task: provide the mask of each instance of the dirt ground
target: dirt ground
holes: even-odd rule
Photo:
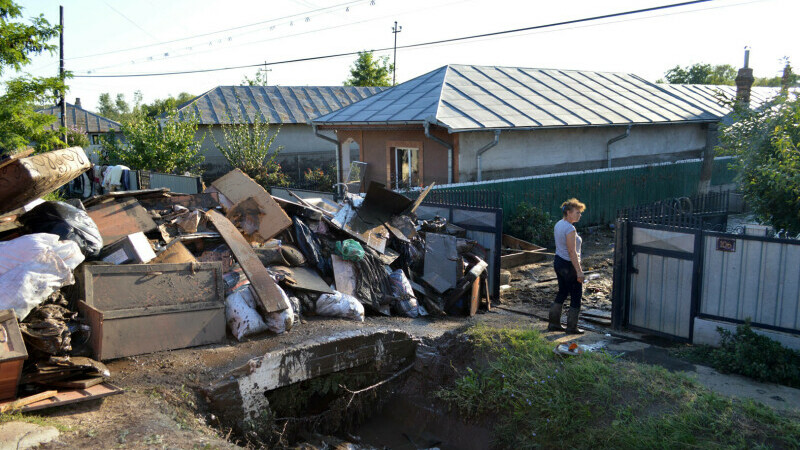
[[[230,337],[225,344],[157,353],[119,359],[106,363],[113,374],[110,382],[124,389],[126,393],[101,400],[51,410],[41,415],[69,429],[43,448],[237,448],[237,443],[226,430],[216,429],[217,418],[208,410],[202,389],[229,371],[264,353],[300,343],[313,337],[354,329],[374,330],[399,329],[421,338],[435,338],[447,332],[479,323],[495,327],[543,327],[543,322],[533,317],[494,308],[491,312],[479,314],[471,318],[437,318],[367,317],[364,323],[332,318],[310,317],[287,333],[280,335],[263,335],[241,343]],[[555,294],[555,281],[538,282],[554,276],[551,259],[543,262],[513,269],[511,287],[502,293],[502,305],[537,314],[547,306]],[[583,233],[584,270],[597,270],[601,277],[586,284],[586,304],[591,308],[610,310],[610,300],[613,246],[613,229]]]

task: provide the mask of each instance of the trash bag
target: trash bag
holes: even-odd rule
[[[98,256],[103,246],[103,241],[97,226],[85,211],[63,202],[48,201],[41,204],[19,217],[19,222],[23,224],[30,233],[48,233],[57,235],[62,240],[70,240],[76,242],[84,256],[92,258]]]
[[[72,271],[85,259],[78,244],[70,240],[60,241],[57,235],[44,233],[28,234],[9,241],[0,242],[0,309],[14,309],[17,317],[24,318],[36,306],[61,287],[75,283],[75,279]]]
[[[267,325],[262,318],[256,308],[255,298],[249,283],[238,290],[227,296],[225,300],[225,311],[227,323],[230,330],[237,340],[241,341],[243,337],[258,333],[267,330]]]
[[[363,322],[365,317],[365,313],[363,305],[353,296],[336,291],[332,294],[322,294],[316,302],[316,314],[321,316],[338,317],[351,319]]]
[[[336,241],[335,248],[337,255],[341,256],[344,260],[351,261],[359,261],[363,258],[365,253],[363,248],[360,243],[352,239],[348,239],[344,241]]]
[[[319,241],[315,235],[305,224],[305,223],[296,216],[291,219],[294,221],[295,232],[300,250],[309,262],[317,268],[323,276],[332,276],[332,269],[330,259],[323,256]]]
[[[395,298],[394,309],[399,313],[408,317],[414,318],[427,315],[427,311],[422,306],[418,304],[411,285],[405,274],[401,269],[397,269],[390,274],[390,279],[392,283],[392,293]]]
[[[356,290],[354,294],[367,306],[376,312],[385,315],[390,315],[390,305],[393,301],[391,281],[389,278],[389,272],[373,250],[365,251],[365,256],[361,261],[352,262],[356,272]]]
[[[269,330],[277,334],[290,331],[294,324],[294,312],[289,298],[283,289],[279,286],[277,287],[286,303],[289,307],[288,308],[277,312],[273,312],[266,315],[265,320],[266,325]]]

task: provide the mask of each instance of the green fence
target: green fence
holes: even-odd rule
[[[696,194],[702,161],[692,160],[681,162],[608,169],[481,182],[452,184],[434,188],[430,197],[430,201],[447,202],[476,206],[499,207],[504,210],[504,220],[507,224],[521,202],[528,203],[543,209],[556,217],[561,217],[560,204],[568,198],[574,197],[588,205],[580,224],[587,225],[611,223],[615,220],[618,209],[674,197],[692,196]],[[733,159],[729,158],[715,158],[711,185],[733,184],[735,173],[731,166]],[[410,192],[411,197],[419,196],[419,192]]]

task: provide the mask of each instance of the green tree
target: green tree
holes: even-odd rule
[[[269,69],[258,69],[254,78],[250,78],[246,75],[240,84],[242,86],[267,86],[268,79],[267,74]]]
[[[215,146],[226,159],[231,166],[240,169],[264,187],[289,185],[289,178],[281,169],[280,165],[277,161],[277,157],[282,147],[273,148],[274,141],[280,131],[280,127],[271,134],[269,121],[255,115],[251,124],[240,115],[237,121],[231,114],[228,124],[221,124],[222,142],[218,141],[213,133],[209,133]]]
[[[736,108],[735,113],[736,121],[721,130],[718,154],[737,156],[738,180],[748,204],[761,220],[772,225],[777,230],[783,229],[791,233],[800,233],[800,151],[797,146],[800,142],[800,98],[795,94],[792,99],[782,96],[756,110]]]
[[[671,84],[692,84],[715,85],[733,85],[737,74],[736,70],[733,66],[725,64],[721,65],[716,65],[697,63],[691,66],[681,67],[677,65],[673,68],[668,70],[665,74],[666,81]]]
[[[180,106],[190,101],[195,98],[195,96],[186,92],[182,92],[176,97],[170,96],[164,99],[156,99],[150,104],[142,104],[138,107],[141,113],[149,117],[157,117],[166,112],[177,109]]]
[[[8,153],[15,152],[35,141],[38,148],[54,148],[65,145],[58,137],[58,133],[45,130],[45,126],[53,122],[56,117],[35,112],[35,104],[53,104],[56,98],[55,93],[66,89],[65,83],[57,77],[35,77],[28,75],[23,75],[5,81],[4,92],[0,97],[0,153]],[[3,75],[10,69],[16,73],[31,62],[31,56],[45,52],[53,52],[56,47],[47,42],[58,35],[59,27],[50,24],[41,16],[30,19],[28,24],[17,21],[22,17],[22,8],[10,0],[0,0],[0,75]]]
[[[179,173],[197,171],[205,159],[200,153],[201,140],[195,140],[198,121],[195,116],[184,116],[182,120],[178,120],[177,111],[172,110],[162,120],[146,116],[139,111],[121,122],[121,130],[127,142],[123,143],[113,138],[113,134],[105,136],[102,141],[101,164],[123,164],[135,169],[148,170],[167,173]]]
[[[371,51],[358,52],[358,56],[350,70],[350,76],[344,83],[345,86],[391,86],[391,75],[394,70],[394,64],[388,64],[388,56],[384,56],[376,59]]]

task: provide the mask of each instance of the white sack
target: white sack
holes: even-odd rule
[[[289,298],[281,287],[277,286],[284,300],[289,307],[284,310],[267,314],[266,319],[266,325],[269,330],[279,334],[292,329],[294,322],[294,312]]]
[[[236,291],[226,297],[225,304],[225,310],[227,323],[233,335],[239,340],[246,336],[265,331],[267,329],[267,325],[262,319],[255,306],[255,299],[253,293],[249,284]]]
[[[360,301],[353,296],[336,291],[334,294],[322,294],[316,302],[316,314],[321,316],[340,317],[351,319],[363,322],[365,315],[364,308]]]
[[[60,241],[57,235],[45,233],[36,233],[19,237],[10,241],[0,242],[0,309],[13,309],[18,318],[22,319],[36,306],[61,287],[72,284],[75,280],[72,271],[85,259],[77,243],[68,240]]]

